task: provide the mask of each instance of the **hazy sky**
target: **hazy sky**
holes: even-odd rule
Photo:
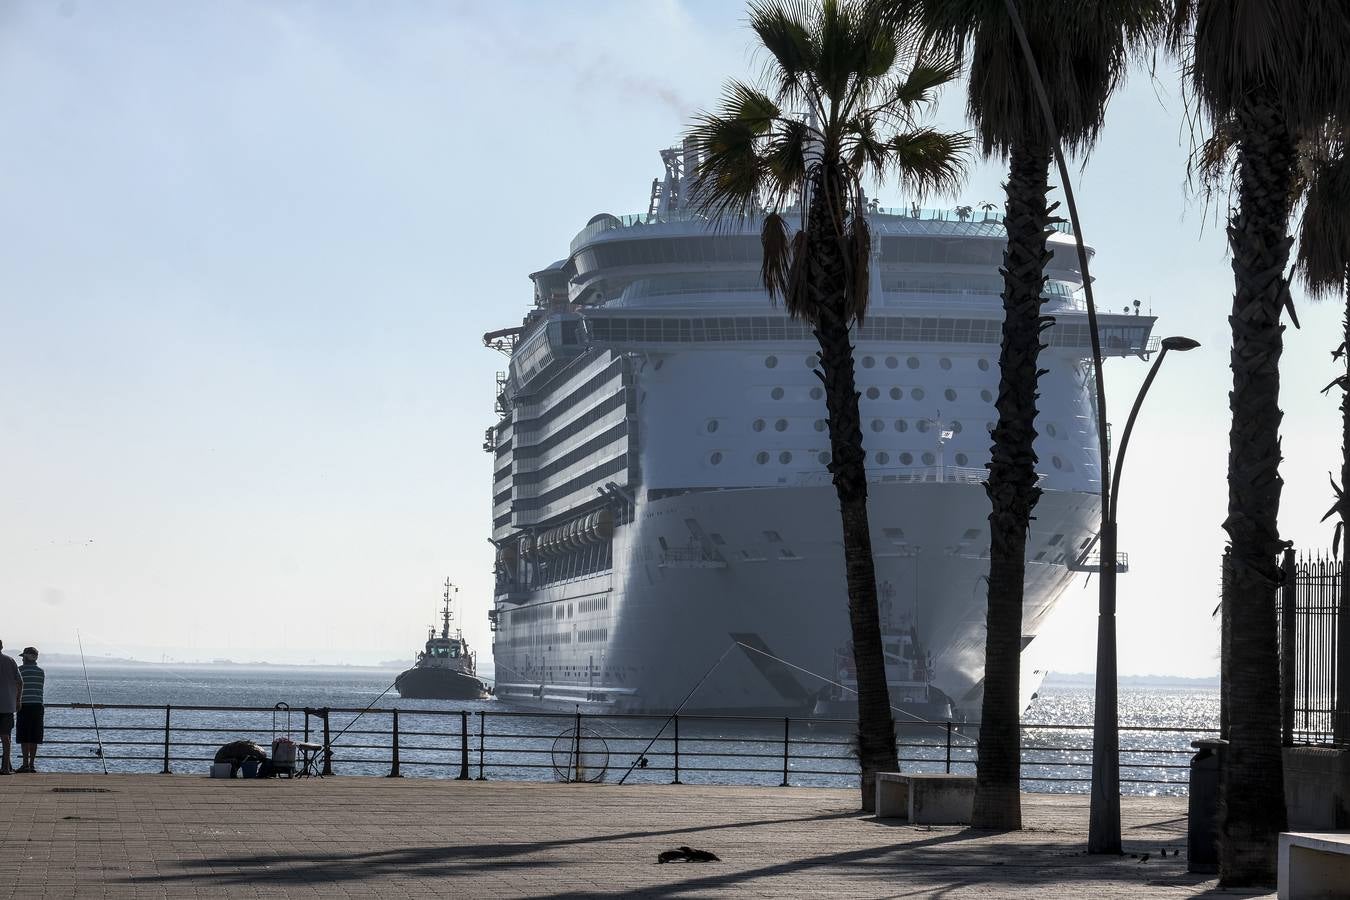
[[[719,2],[95,2],[10,3],[0,6],[0,575],[0,636],[8,645],[73,650],[78,628],[90,653],[368,662],[410,656],[436,613],[443,578],[459,583],[463,628],[488,662],[490,459],[479,447],[493,414],[493,375],[506,361],[478,343],[483,331],[518,323],[530,300],[529,273],[564,255],[569,240],[594,213],[644,210],[659,148],[675,142],[694,109],[714,102],[723,77],[757,71],[740,3]],[[1169,359],[1134,435],[1120,509],[1120,543],[1132,566],[1120,581],[1121,673],[1203,674],[1217,671],[1214,620],[1226,493],[1228,314],[1233,284],[1220,226],[1184,188],[1189,139],[1172,69],[1136,74],[1111,106],[1106,135],[1076,184],[1102,306],[1116,310],[1137,298],[1160,317],[1158,333],[1194,336],[1205,348]],[[1303,330],[1288,332],[1283,397],[1286,483],[1280,528],[1301,547],[1326,546],[1331,531],[1317,521],[1331,501],[1326,472],[1340,467],[1337,399],[1317,392],[1336,375],[1328,351],[1339,342],[1340,306],[1298,302]],[[1097,593],[1079,582],[1068,593],[1041,649],[1058,671],[1091,670]],[[1147,365],[1135,359],[1107,364],[1108,411],[1119,429]],[[1002,201],[1000,165],[975,170],[961,202]],[[964,103],[953,89],[939,115],[959,127]],[[909,201],[886,187],[884,206]]]

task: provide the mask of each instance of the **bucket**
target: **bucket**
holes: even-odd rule
[[[258,773],[259,763],[257,760],[246,760],[241,765],[241,774],[243,778],[256,778]]]
[[[223,763],[213,763],[210,770],[210,778],[232,778],[232,765],[227,762]]]

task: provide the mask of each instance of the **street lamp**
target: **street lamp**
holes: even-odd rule
[[[1089,853],[1121,853],[1117,661],[1116,622],[1116,532],[1120,479],[1128,443],[1140,408],[1168,351],[1186,352],[1201,345],[1188,337],[1174,336],[1162,339],[1161,348],[1136,397],[1117,451],[1113,475],[1103,511],[1100,544],[1099,610],[1093,736],[1093,751],[1088,848]]]

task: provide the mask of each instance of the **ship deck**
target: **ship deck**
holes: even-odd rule
[[[0,799],[0,896],[46,897],[484,897],[726,897],[1182,897],[1214,889],[1214,878],[1186,874],[1184,858],[1169,855],[1185,846],[1185,798],[1124,797],[1122,806],[1127,853],[1151,853],[1151,859],[1087,857],[1082,852],[1087,821],[1086,795],[1025,795],[1025,831],[1001,834],[885,822],[856,813],[854,791],[795,788],[579,785],[344,777],[287,781],[210,780],[201,776],[63,775],[6,776]],[[656,865],[656,854],[681,844],[712,850],[721,863]]]

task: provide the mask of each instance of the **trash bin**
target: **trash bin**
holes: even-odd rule
[[[1218,871],[1218,812],[1220,783],[1227,741],[1219,739],[1204,739],[1191,742],[1191,746],[1198,751],[1192,758],[1190,766],[1187,839],[1188,871],[1196,873],[1213,873]]]

